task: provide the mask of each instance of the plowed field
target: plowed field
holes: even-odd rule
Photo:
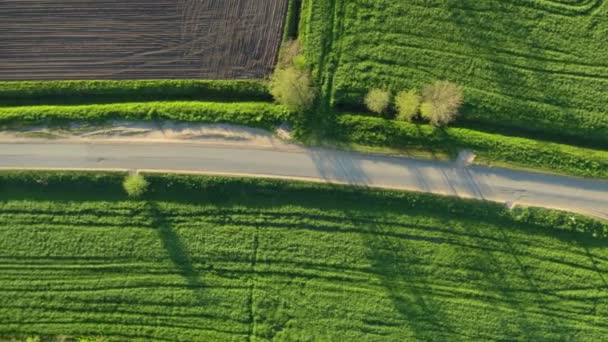
[[[280,42],[282,27],[288,0],[13,0],[0,2],[0,80],[102,79],[205,79],[259,78],[267,74],[272,68]]]

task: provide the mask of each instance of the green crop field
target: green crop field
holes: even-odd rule
[[[378,0],[308,0],[304,3],[300,33],[311,63],[315,66],[317,79],[326,84],[325,95],[331,97],[336,105],[348,108],[359,108],[366,91],[374,87],[385,87],[395,91],[416,88],[437,79],[448,79],[465,87],[466,103],[459,124],[487,130],[544,137],[579,145],[584,140],[608,147],[608,50],[605,45],[608,34],[608,2],[601,0],[416,0],[400,1]]]
[[[145,200],[129,201],[120,192],[120,176],[88,179],[62,175],[50,176],[31,174],[25,183],[17,176],[0,176],[0,336],[105,336],[108,340],[185,341],[308,340],[461,341],[482,340],[566,340],[599,341],[608,334],[608,239],[557,229],[562,226],[599,227],[603,226],[580,217],[548,212],[534,219],[535,211],[507,212],[498,205],[424,195],[283,182],[211,178],[150,176],[151,192]]]

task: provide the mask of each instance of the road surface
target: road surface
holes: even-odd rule
[[[481,166],[463,166],[453,162],[427,161],[405,158],[345,152],[316,148],[262,148],[243,143],[220,145],[181,143],[74,142],[50,141],[34,141],[17,143],[0,143],[0,168],[7,169],[35,168],[54,169],[135,169],[151,171],[175,171],[263,176],[335,182],[374,187],[382,187],[444,194],[502,202],[569,210],[608,219],[608,182],[542,174]]]

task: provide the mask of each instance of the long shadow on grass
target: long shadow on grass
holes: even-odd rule
[[[369,251],[371,265],[373,272],[378,275],[396,311],[400,314],[401,318],[407,325],[416,340],[425,341],[437,340],[441,335],[441,340],[445,340],[458,334],[450,325],[439,304],[433,297],[432,290],[420,290],[432,282],[421,267],[421,260],[416,254],[414,249],[406,239],[401,239],[390,236],[378,216],[366,218],[367,224],[360,228],[367,233],[363,235]],[[355,221],[354,226],[361,224]]]
[[[488,94],[479,95],[467,104],[461,125],[469,127],[481,128],[503,134],[523,136],[594,148],[606,148],[606,140],[600,133],[600,127],[595,130],[587,128],[572,132],[573,125],[567,122],[582,122],[580,111],[589,112],[601,112],[603,100],[599,99],[594,103],[576,101],[585,94],[571,87],[568,75],[581,76],[571,67],[579,62],[575,52],[568,51],[542,37],[544,24],[553,22],[542,11],[525,6],[515,6],[509,1],[450,0],[446,8],[449,12],[448,21],[453,25],[451,33],[471,57],[471,73],[489,73],[485,77],[494,81],[496,94],[507,96],[506,100],[484,104],[481,95],[488,98]],[[557,62],[566,67],[562,74],[553,70]],[[589,88],[600,87],[599,80],[588,80],[596,85],[588,84]],[[525,57],[525,65],[516,61]],[[563,124],[572,129],[559,128]],[[493,35],[487,32],[499,33]]]
[[[541,339],[545,331],[532,318],[530,312],[536,306],[542,306],[543,300],[541,292],[526,270],[526,266],[522,263],[515,249],[503,227],[493,227],[489,229],[498,230],[497,235],[503,239],[499,242],[494,242],[484,237],[484,233],[473,222],[467,229],[473,231],[477,237],[475,241],[477,245],[486,247],[490,244],[497,244],[509,254],[524,278],[527,285],[524,293],[532,293],[534,300],[530,301],[519,296],[520,291],[515,290],[511,281],[510,275],[504,270],[504,266],[494,252],[481,248],[475,249],[474,256],[467,258],[473,262],[469,265],[482,272],[483,276],[473,284],[474,286],[487,287],[499,295],[498,299],[489,298],[485,300],[487,305],[492,305],[499,311],[504,305],[509,309],[505,314],[501,315],[502,319],[497,322],[498,333],[511,338],[520,338],[527,341],[536,341]],[[552,318],[548,318],[552,326],[557,327]],[[466,255],[468,251],[462,250]],[[460,259],[466,259],[463,255]]]
[[[473,243],[479,246],[471,257],[469,267],[481,271],[482,277],[476,281],[484,288],[490,288],[500,296],[486,299],[497,310],[504,310],[504,314],[500,315],[501,319],[494,328],[507,337],[531,341],[552,339],[557,340],[576,340],[576,331],[568,322],[570,312],[576,312],[577,308],[568,303],[563,305],[559,301],[555,301],[555,284],[548,283],[532,270],[536,267],[530,263],[549,261],[557,265],[561,264],[582,269],[586,268],[596,272],[602,282],[588,289],[606,287],[605,279],[590,253],[588,247],[599,243],[605,246],[605,243],[589,236],[556,230],[548,232],[531,225],[512,222],[508,225],[489,224],[488,229],[480,229],[478,224],[472,222],[466,226],[466,231],[474,233]],[[588,256],[591,262],[591,267],[576,263],[565,263],[560,259],[545,258],[543,251],[550,251],[547,247],[534,243],[536,233],[556,238],[565,243],[582,245],[583,251],[577,254]],[[525,242],[522,246],[513,238],[522,231],[526,232]],[[590,304],[590,300],[577,297],[578,305]],[[576,290],[579,284],[570,284],[566,290]],[[466,254],[457,258],[464,259],[467,253],[466,249],[460,249]],[[511,266],[511,270],[505,271],[507,264]],[[535,252],[540,246],[544,250]],[[584,285],[592,285],[588,282]]]
[[[205,286],[201,278],[201,274],[196,269],[184,244],[169,222],[166,220],[162,210],[155,201],[150,201],[146,203],[146,208],[152,221],[152,225],[157,231],[163,245],[170,259],[175,266],[180,276],[184,278],[188,286],[193,292],[198,305],[203,305],[206,301],[203,293]]]
[[[353,185],[365,185],[369,184],[369,179],[365,172],[358,163],[353,160],[352,156],[345,152],[328,150],[313,150],[310,155],[320,177],[325,180],[332,181],[337,181]]]

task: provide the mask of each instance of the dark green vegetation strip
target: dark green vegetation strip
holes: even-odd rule
[[[481,158],[483,163],[504,163],[519,167],[543,169],[578,176],[608,178],[608,152],[545,142],[539,142],[528,139],[490,134],[462,128],[449,128],[441,129],[426,125],[418,125],[358,115],[342,115],[337,118],[336,134],[340,139],[352,143],[374,146],[385,146],[404,149],[412,148],[444,153],[455,156],[464,148],[474,152]]]
[[[514,135],[526,132],[543,136],[560,137],[581,143],[585,141],[608,145],[608,62],[608,51],[605,47],[605,38],[608,33],[608,8],[602,1],[506,1],[498,0],[476,1],[437,0],[431,6],[427,0],[398,1],[382,0],[376,1],[308,0],[308,7],[323,12],[313,13],[306,21],[306,27],[315,31],[305,37],[325,36],[325,44],[319,44],[316,39],[304,39],[310,56],[322,56],[328,43],[337,47],[339,62],[333,78],[333,95],[338,105],[359,105],[365,92],[372,87],[387,87],[396,91],[419,87],[435,79],[448,79],[465,86],[467,103],[461,123],[490,128],[498,126]],[[326,27],[332,11],[344,20],[340,32],[333,32],[331,43]]]
[[[283,35],[283,42],[287,41],[292,40],[297,38],[298,32],[298,27],[300,19],[301,0],[287,0],[289,1],[287,9],[287,13],[284,26]]]
[[[605,225],[576,215],[536,209],[509,212],[494,204],[418,194],[269,180],[149,175],[152,191],[144,201],[127,201],[119,188],[123,175],[4,173],[0,177],[0,336],[49,335],[104,335],[112,340],[223,341],[251,339],[314,340],[513,340],[601,340],[608,332],[608,301],[605,296],[608,253]]]
[[[55,122],[79,120],[94,121],[100,121],[113,119],[130,120],[151,120],[155,119],[170,120],[177,120],[189,122],[215,123],[219,122],[245,125],[270,129],[288,118],[290,114],[284,107],[270,103],[260,102],[238,102],[232,103],[214,102],[180,101],[172,102],[159,102],[121,103],[106,104],[59,106],[48,105],[34,106],[0,107],[0,122],[5,124],[29,122],[35,123],[40,122]]]
[[[271,99],[265,84],[260,81],[238,80],[217,81],[191,80],[160,80],[156,81],[51,81],[29,82],[0,82],[0,106],[32,105],[37,104],[73,104],[127,102],[173,100],[244,101],[267,101]]]

